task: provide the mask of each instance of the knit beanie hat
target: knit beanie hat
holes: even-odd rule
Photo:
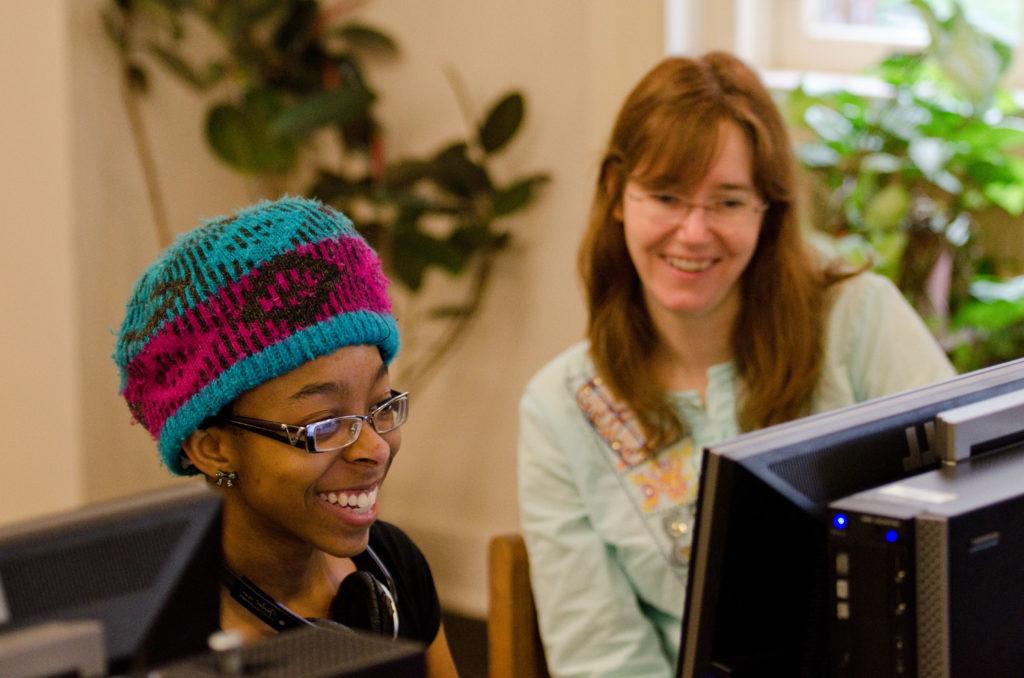
[[[246,391],[314,359],[350,345],[376,345],[387,365],[398,351],[399,339],[379,258],[343,214],[314,200],[287,197],[247,207],[231,217],[218,217],[179,237],[134,285],[113,356],[121,375],[120,389],[134,417],[157,440],[163,463],[174,473],[181,475],[197,472],[182,466],[181,443],[206,420]]]

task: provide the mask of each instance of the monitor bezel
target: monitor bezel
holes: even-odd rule
[[[929,449],[929,427],[940,412],[1024,387],[1024,359],[1019,359],[932,384],[741,435],[705,449],[698,493],[694,536],[676,675],[683,676],[704,675],[711,670],[717,595],[715,577],[727,555],[718,546],[724,545],[732,516],[725,513],[731,485],[737,482],[733,474],[747,473],[821,523],[823,541],[828,533],[825,518],[828,502],[872,486],[849,488],[838,496],[811,499],[771,471],[769,466],[782,460],[820,453],[838,444],[869,445],[872,438],[890,438],[902,431],[906,439],[905,449],[891,451],[910,461],[903,475],[876,479],[875,486],[935,468],[939,463]]]
[[[218,571],[221,559],[222,499],[203,482],[193,479],[165,488],[96,503],[0,527],[0,564],[61,553],[63,549],[101,543],[118,533],[145,530],[149,534],[168,524],[180,527],[181,532],[164,559],[157,564],[155,574],[141,590],[68,604],[52,610],[9,611],[10,618],[0,625],[0,634],[58,621],[97,620],[104,625],[104,647],[109,672],[120,673],[153,667],[204,650],[209,634],[219,629],[220,615]],[[67,571],[68,579],[81,575],[81,563],[63,563],[57,557],[55,568]],[[131,623],[120,617],[128,608],[140,610]],[[12,581],[4,581],[10,601]]]

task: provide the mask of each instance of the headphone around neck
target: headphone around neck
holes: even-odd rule
[[[383,563],[368,545],[365,551],[387,583],[383,583],[366,569],[359,569],[344,578],[331,605],[331,619],[308,619],[297,614],[271,597],[248,578],[240,576],[223,563],[221,567],[221,582],[235,600],[266,624],[277,631],[282,631],[307,626],[338,626],[365,631],[397,639],[399,627],[397,604],[397,593],[392,577]],[[352,559],[359,568],[357,558]]]

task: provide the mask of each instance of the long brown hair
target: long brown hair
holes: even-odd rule
[[[683,436],[684,428],[654,372],[652,358],[660,340],[646,307],[640,280],[627,251],[623,226],[617,217],[625,184],[630,177],[649,187],[673,186],[687,189],[697,184],[711,167],[719,148],[718,130],[722,121],[736,122],[752,145],[754,186],[768,203],[754,255],[740,278],[742,304],[732,332],[732,352],[742,386],[738,421],[746,431],[804,415],[822,369],[827,287],[851,273],[823,263],[804,245],[797,214],[797,167],[785,124],[771,97],[752,70],[731,54],[713,52],[698,58],[668,58],[656,66],[631,91],[618,115],[598,178],[588,228],[579,252],[579,266],[588,301],[590,350],[598,375],[636,412],[648,437],[648,449],[655,450]]]

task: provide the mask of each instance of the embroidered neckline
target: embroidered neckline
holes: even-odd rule
[[[614,471],[629,500],[639,514],[662,554],[678,577],[684,579],[691,546],[695,506],[692,499],[683,498],[697,481],[685,468],[692,453],[692,438],[687,438],[653,455],[646,447],[647,440],[636,416],[630,407],[615,397],[597,376],[582,382],[576,390],[576,401],[593,429],[613,453],[608,462],[614,461]],[[661,537],[650,521],[653,517],[661,527]]]
[[[648,460],[650,455],[647,449],[647,439],[635,414],[629,406],[615,397],[599,377],[596,376],[582,383],[576,391],[576,402],[594,429],[616,454],[621,462],[627,468],[632,468]]]

